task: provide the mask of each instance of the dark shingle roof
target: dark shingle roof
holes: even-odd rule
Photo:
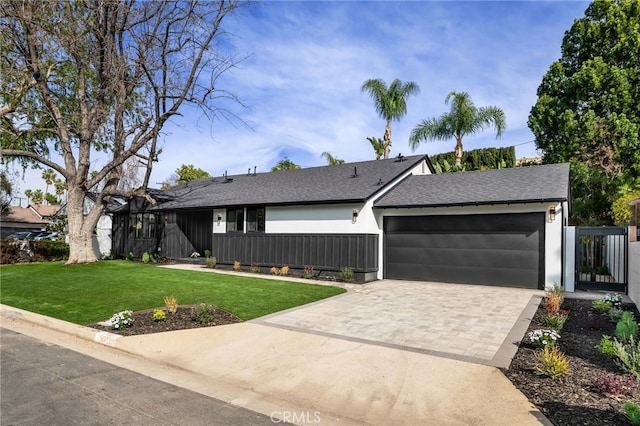
[[[413,176],[409,177],[396,187],[375,202],[375,207],[411,207],[426,206],[430,207],[490,204],[504,204],[543,201],[566,201],[569,196],[569,163],[564,163],[493,170]]]
[[[384,160],[377,160],[337,165],[306,168],[297,170],[228,176],[229,182],[223,177],[196,180],[165,192],[174,199],[157,205],[154,209],[166,210],[213,207],[228,207],[235,206],[313,204],[345,202],[361,202],[368,199],[404,173],[427,158],[423,155],[404,157],[401,162],[396,158]]]

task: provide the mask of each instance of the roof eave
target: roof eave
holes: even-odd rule
[[[568,200],[565,198],[544,198],[542,199],[516,200],[481,201],[477,202],[442,203],[434,204],[413,204],[381,205],[374,205],[374,208],[383,209],[415,208],[430,208],[453,207],[466,207],[470,206],[493,205],[529,204],[533,204],[555,202],[563,202]]]

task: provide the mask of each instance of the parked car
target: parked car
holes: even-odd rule
[[[36,241],[41,240],[55,240],[59,238],[59,234],[56,232],[43,232],[32,239]]]
[[[7,239],[23,240],[27,239],[31,239],[33,233],[34,235],[37,233],[29,232],[18,232],[8,236]]]

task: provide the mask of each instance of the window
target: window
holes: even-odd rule
[[[132,230],[134,239],[135,238],[141,238],[143,234],[142,235],[143,227],[143,214],[141,213],[135,213],[137,214],[132,214],[131,221]]]
[[[156,234],[156,216],[153,214],[147,214],[149,215],[144,215],[148,217],[147,221],[147,225],[148,225],[145,230],[145,237],[150,238],[155,238]]]
[[[244,208],[239,208],[237,209],[227,209],[227,232],[244,232]]]
[[[156,234],[156,216],[153,214],[133,213],[130,219],[131,233],[133,238],[155,238]]]
[[[247,208],[247,232],[265,232],[265,211],[264,207],[260,208]]]

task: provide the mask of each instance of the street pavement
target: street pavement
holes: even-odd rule
[[[41,341],[0,327],[0,368],[2,375],[0,386],[0,424],[5,425],[203,425],[273,425],[274,421],[269,416],[229,404],[225,402],[136,373],[55,345],[46,344]]]

